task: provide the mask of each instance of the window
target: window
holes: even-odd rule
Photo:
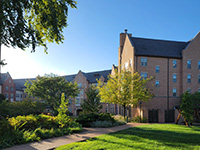
[[[19,94],[16,94],[16,99],[21,97],[20,96]]]
[[[190,83],[191,83],[191,74],[187,74],[187,82]]]
[[[69,106],[68,110],[71,114],[72,112],[72,108],[70,107]]]
[[[8,99],[8,93],[6,93],[5,96],[6,99]]]
[[[187,68],[190,69],[191,69],[191,60],[187,60]]]
[[[72,104],[72,100],[69,100],[69,105],[71,105]]]
[[[130,59],[130,68],[132,65],[132,59]]]
[[[147,58],[141,58],[141,66],[147,66]]]
[[[76,104],[80,104],[80,99],[78,97],[76,100]]]
[[[9,80],[9,83],[11,83],[11,80]]]
[[[200,73],[198,76],[198,83],[200,83]]]
[[[191,92],[191,88],[188,88],[187,92],[188,91],[190,94]]]
[[[128,69],[128,62],[126,62],[125,65],[125,69]]]
[[[6,86],[6,90],[10,89],[8,88],[10,87]]]
[[[173,68],[176,68],[177,66],[177,61],[175,60],[173,60]]]
[[[79,88],[83,86],[82,85],[80,82],[78,85]]]
[[[198,92],[200,92],[200,88],[198,88]]]
[[[159,73],[159,70],[160,68],[158,64],[155,69],[156,69],[156,73]]]
[[[14,95],[12,93],[11,95],[11,99],[13,99]]]
[[[198,62],[198,69],[200,69],[200,59]]]
[[[10,90],[13,91],[14,89],[12,86]]]
[[[141,75],[141,79],[145,79],[145,81],[147,77],[147,73],[143,73],[142,71]]]
[[[177,80],[177,75],[175,74],[173,74],[173,82],[175,83]]]
[[[176,88],[173,88],[173,96],[176,97],[177,93],[177,92]]]
[[[159,81],[155,81],[155,86],[158,87],[159,87]]]

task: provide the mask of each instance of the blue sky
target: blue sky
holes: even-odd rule
[[[119,34],[127,28],[129,33],[136,37],[141,37],[159,39],[182,41],[187,41],[193,38],[200,30],[200,13],[199,8],[200,4],[200,0],[180,0],[174,1],[170,0],[166,1],[156,0],[105,0],[98,1],[94,0],[78,0],[77,9],[69,9],[68,20],[68,26],[64,31],[65,40],[63,44],[48,44],[48,55],[44,53],[42,47],[38,47],[35,53],[31,53],[29,48],[25,52],[19,49],[8,48],[3,46],[2,49],[2,59],[6,59],[7,65],[2,68],[2,72],[9,72],[13,78],[28,78],[35,77],[38,75],[43,75],[46,73],[54,73],[60,75],[65,75],[76,74],[80,69],[84,72],[89,72],[101,70],[111,69],[112,64],[118,65],[118,56]]]

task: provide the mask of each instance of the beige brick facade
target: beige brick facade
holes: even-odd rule
[[[146,73],[148,77],[154,77],[153,81],[148,84],[148,88],[153,89],[154,96],[151,100],[147,102],[143,102],[141,108],[141,113],[140,110],[139,105],[131,109],[131,117],[140,116],[140,112],[143,117],[149,118],[149,110],[153,109],[158,111],[158,122],[165,122],[165,111],[170,109],[173,110],[175,106],[180,105],[180,96],[186,91],[190,88],[192,93],[200,90],[200,85],[198,82],[198,76],[200,73],[200,69],[198,69],[198,63],[200,60],[200,33],[192,40],[188,42],[181,42],[158,40],[153,40],[141,39],[142,42],[138,44],[139,39],[138,38],[135,45],[134,38],[132,38],[131,34],[127,34],[127,30],[125,33],[120,33],[120,43],[118,59],[119,61],[119,70],[129,67],[140,74],[142,73]],[[157,43],[160,41],[167,45],[172,46],[168,48],[172,48],[175,47],[174,51],[178,52],[168,51],[165,47],[165,51],[160,54],[152,50],[152,46],[153,47],[151,42]],[[187,69],[187,61],[191,59],[191,69]],[[189,73],[191,76],[191,83],[187,83],[187,76]],[[175,118],[177,117],[177,113],[175,110],[174,117]],[[155,87],[155,83],[159,83],[159,86]],[[173,96],[173,90],[177,92]],[[184,48],[180,49],[180,48],[186,45]],[[148,43],[149,41],[149,51],[148,48]],[[181,47],[178,49],[177,51],[177,47]],[[181,54],[178,53],[180,50]],[[160,71],[155,71],[156,69]],[[162,51],[162,49],[159,50]]]

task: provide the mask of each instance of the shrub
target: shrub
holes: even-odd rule
[[[148,121],[149,120],[145,117],[141,118],[141,122],[140,120],[140,116],[137,116],[135,117],[130,121],[135,122],[147,123]]]
[[[22,116],[13,117],[8,119],[9,120],[5,119],[0,120],[0,149],[18,144],[35,141],[38,141],[42,139],[64,135],[82,131],[82,130],[81,126],[72,119],[68,117],[66,118],[62,118],[63,121],[68,123],[66,125],[62,126],[61,126],[59,117],[50,116],[42,114],[38,115],[34,115]]]
[[[11,102],[13,103],[5,101],[4,100],[1,104],[0,102],[0,115],[4,117],[8,117],[7,116],[11,117],[15,117],[20,115],[39,114],[43,112],[45,108],[46,104],[38,101],[29,100],[25,100],[21,102]]]
[[[92,114],[88,114],[82,115],[77,118],[77,123],[78,121],[81,125],[82,123],[82,126],[87,127],[91,127],[91,125],[93,122],[100,121],[108,121],[112,123],[115,123],[115,119],[108,113],[102,113],[98,114],[90,113]]]
[[[104,127],[102,128],[111,127],[113,126],[113,123],[110,121],[96,121],[91,123],[91,127],[95,127],[99,128]]]

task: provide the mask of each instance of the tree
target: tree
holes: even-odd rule
[[[199,120],[200,118],[199,114],[200,108],[200,93],[198,92],[194,92],[196,93],[192,94],[187,91],[188,92],[183,93],[183,95],[181,97],[181,103],[180,107],[181,111],[182,114],[185,119],[186,121],[187,119],[188,124],[192,124],[190,123],[194,122],[194,116],[196,115]]]
[[[0,104],[5,100],[6,100],[5,96],[2,94],[0,94]]]
[[[23,50],[31,45],[32,47],[32,52],[36,52],[35,51],[36,46],[43,46],[46,53],[47,53],[47,42],[51,43],[55,42],[58,44],[63,42],[64,38],[63,33],[62,35],[63,29],[67,26],[68,8],[69,5],[72,8],[76,8],[77,1],[71,0],[0,0],[0,57],[1,55],[1,45],[16,47],[17,47]],[[6,64],[1,61],[0,64]]]
[[[100,102],[100,98],[98,94],[99,94],[97,90],[94,86],[92,86],[88,88],[85,92],[86,93],[87,99],[86,99],[82,102],[81,106],[83,110],[83,113],[87,114],[94,113],[98,113],[101,108],[102,110],[102,106]]]
[[[66,114],[68,110],[68,105],[67,107],[68,103],[68,99],[66,99],[65,94],[66,93],[62,93],[61,98],[61,103],[58,109],[58,117],[57,115],[59,122],[60,126],[62,127],[67,126],[70,120],[69,116],[66,115],[68,114]]]
[[[128,71],[125,70],[124,72],[122,69],[121,73],[119,73],[116,71],[115,70],[115,75],[111,76],[111,74],[108,78],[108,80],[107,84],[103,84],[100,79],[98,82],[99,95],[100,95],[102,101],[108,103],[112,103],[120,105],[122,105],[124,109],[124,119],[125,117],[125,112],[126,108],[130,105],[138,105],[138,102],[145,101],[147,101],[152,98],[152,94],[148,88],[147,89],[146,84],[153,78],[148,78],[144,79],[136,72],[132,73]]]
[[[23,50],[31,45],[32,45],[32,51],[35,51],[35,46],[41,45],[47,48],[46,45],[47,42],[54,42],[59,43],[63,41],[64,37],[62,33],[63,32],[63,28],[67,26],[68,6],[73,7],[71,8],[76,8],[77,1],[72,0],[22,0],[18,1],[14,0],[0,0],[0,43],[6,46],[18,47]]]
[[[26,88],[25,91],[28,95],[33,97],[37,97],[45,101],[51,108],[56,114],[61,103],[61,93],[65,93],[65,94],[67,97],[68,98],[77,96],[78,91],[78,87],[77,84],[74,84],[70,82],[68,82],[62,77],[49,76],[45,76],[41,77],[39,76],[35,79],[37,80],[27,80],[25,84]]]

